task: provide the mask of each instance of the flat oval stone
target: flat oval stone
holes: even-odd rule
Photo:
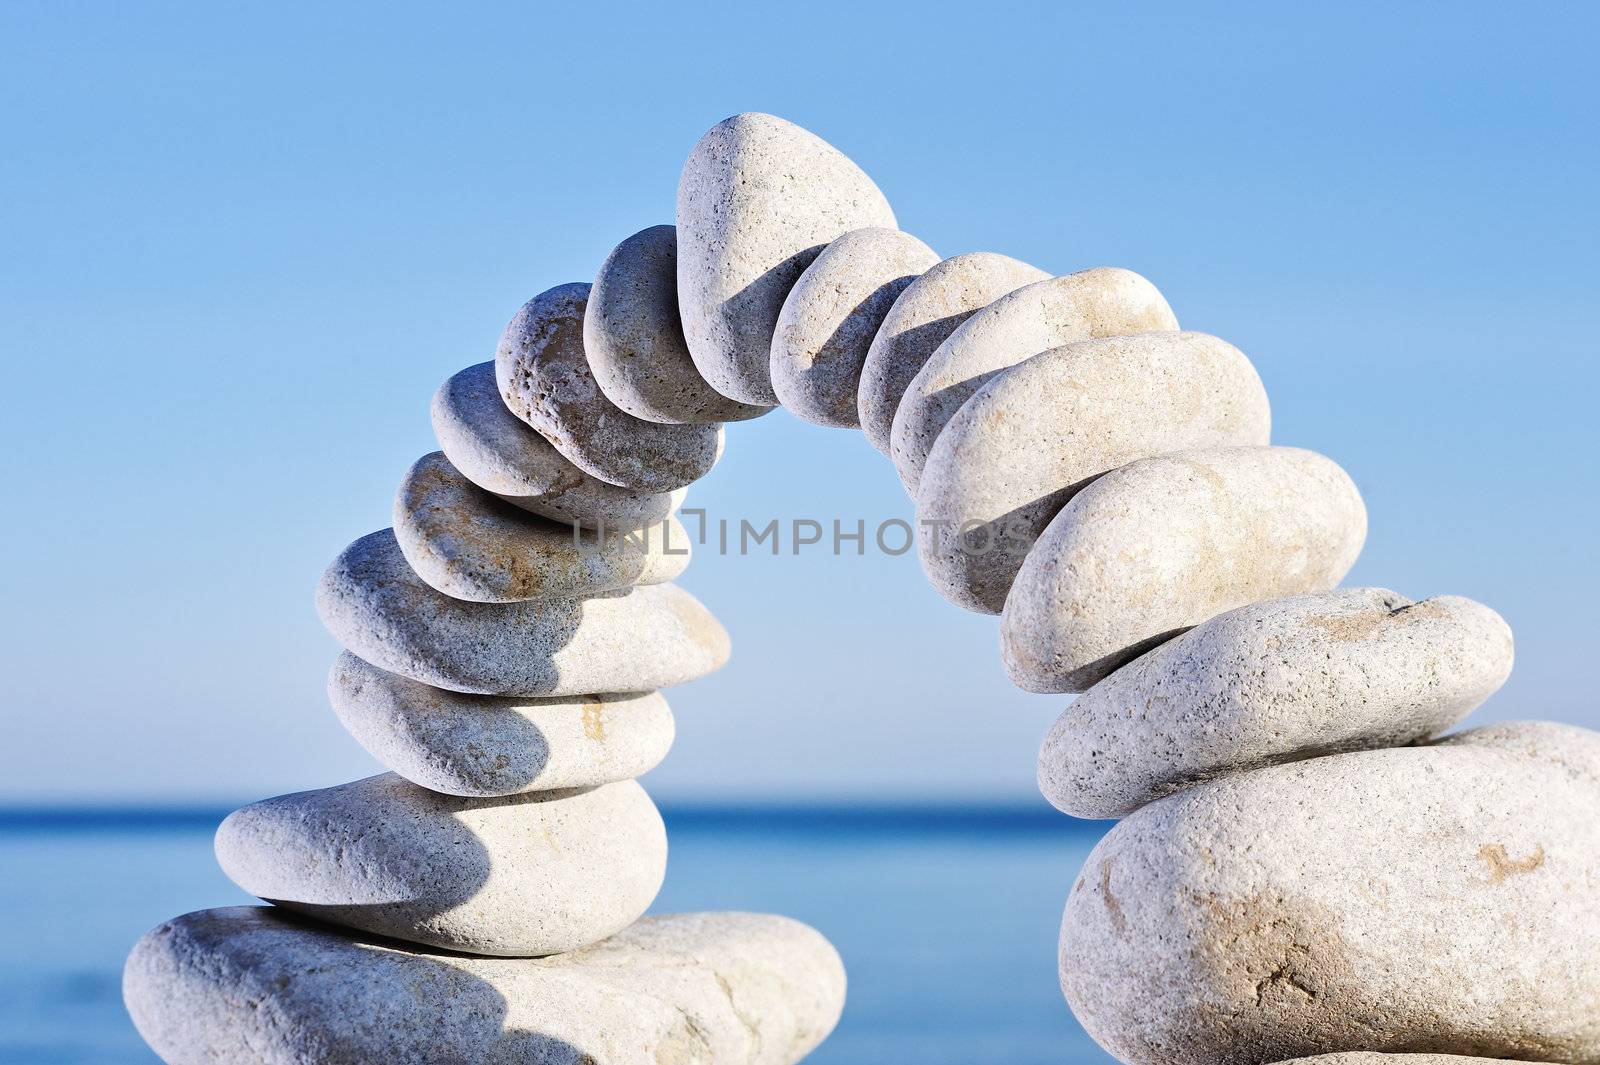
[[[317,607],[324,624],[341,644],[371,664],[432,686],[474,694],[533,696],[581,695],[599,691],[647,691],[691,680],[720,668],[729,657],[728,633],[696,599],[673,584],[653,585],[587,599],[548,599],[517,603],[469,603],[444,595],[423,582],[408,565],[391,530],[385,529],[355,541],[329,566],[317,591]]]
[[[532,516],[481,490],[457,471],[440,451],[424,456],[409,470],[397,494],[394,510],[396,540],[414,572],[433,588],[454,598],[477,602],[518,602],[547,597],[585,597],[637,585],[669,582],[688,566],[691,549],[690,535],[674,517],[636,531],[585,531]]]
[[[952,603],[980,613],[998,614],[1027,553],[1053,517],[1081,488],[1100,475],[1133,460],[1172,451],[1231,445],[1266,445],[1271,431],[1267,395],[1250,361],[1232,345],[1204,333],[1145,333],[1084,341],[1048,350],[992,377],[962,406],[940,434],[924,468],[917,496],[917,540],[922,566],[936,590]]]
[[[448,692],[384,671],[344,651],[330,672],[328,688],[334,712],[350,734],[386,767],[415,784],[439,793],[469,797],[490,797],[600,785],[638,777],[660,763],[674,740],[674,721],[666,701],[659,693],[590,695],[547,699],[519,699]]]
[[[574,283],[547,290],[526,303],[506,327],[497,350],[495,368],[501,396],[511,413],[532,427],[578,468],[603,481],[638,492],[663,492],[686,486],[710,470],[722,451],[722,429],[714,425],[668,425],[641,420],[623,411],[601,391],[590,369],[582,344],[589,284]]]
[[[919,239],[896,229],[873,227],[847,232],[828,245],[802,273],[782,305],[772,341],[770,369],[773,389],[784,407],[805,420],[827,427],[858,427],[857,386],[870,345],[890,307],[916,277],[939,261],[937,254]]]
[[[961,406],[988,378],[1037,354],[1074,341],[1149,332],[1177,331],[1178,323],[1162,294],[1143,276],[1121,268],[1098,268],[1028,284],[998,299],[967,319],[941,343],[909,384],[895,413],[890,434],[890,454],[908,492],[915,498],[927,456],[940,432]]]
[[[1341,754],[1227,776],[1154,802],[1114,826],[1091,853],[1066,905],[1059,962],[1065,995],[1086,1031],[1119,1060],[1140,1065],[1234,1062],[1249,1065],[1343,1050],[1400,1051],[1425,1047],[1437,1052],[1577,1063],[1600,1057],[1600,915],[1594,888],[1600,875],[1600,735],[1570,726],[1525,722],[1472,730],[1429,746]]]
[[[578,469],[542,437],[510,412],[500,395],[493,360],[467,368],[443,383],[432,402],[432,423],[442,450],[459,472],[481,488],[519,508],[550,519],[589,528],[634,529],[658,522],[673,513],[682,502],[687,490],[656,493],[636,492],[601,481]]]
[[[769,406],[779,403],[768,372],[770,349],[781,306],[792,285],[823,248],[847,231],[871,226],[895,228],[897,222],[882,192],[858,166],[819,137],[783,119],[760,113],[742,113],[728,118],[707,132],[694,147],[683,169],[677,195],[678,283],[680,312],[688,348],[703,377],[720,393],[745,403]]]
[[[594,378],[608,399],[630,415],[647,421],[674,424],[708,424],[749,419],[768,412],[771,408],[740,403],[716,392],[701,376],[690,355],[679,315],[675,226],[662,225],[643,230],[622,242],[604,262],[592,286],[584,321],[583,343]]]
[[[1229,611],[1159,646],[1103,679],[1071,703],[1051,729],[1039,754],[1038,780],[1046,799],[1065,813],[1084,818],[1119,818],[1158,798],[1229,773],[1345,751],[1406,745],[1436,735],[1462,719],[1500,688],[1511,672],[1514,645],[1510,629],[1496,612],[1469,599],[1447,595],[1415,602],[1385,589],[1357,588],[1271,600]]]
[[[1494,1058],[1428,1053],[1410,1053],[1388,1054],[1364,1051],[1350,1051],[1337,1053],[1296,1058],[1278,1065],[1510,1065],[1515,1059]]]
[[[295,793],[253,803],[230,814],[218,829],[215,845],[221,869],[246,892],[309,916],[388,937],[451,950],[494,956],[537,956],[577,949],[616,933],[643,914],[657,894],[665,873],[667,843],[661,818],[644,790],[632,780],[592,788],[483,799],[440,795],[388,773],[329,788]]]
[[[1002,652],[1011,680],[1033,692],[1080,692],[1136,656],[1215,615],[1263,599],[1330,590],[1350,570],[1366,537],[1366,513],[1360,495],[1346,473],[1325,456],[1292,447],[1240,447],[1188,451],[1136,461],[1105,475],[1078,493],[1053,519],[1026,558],[1006,602],[1001,627]]]
[[[755,913],[692,913],[646,917],[605,941],[577,952],[542,958],[485,958],[405,949],[367,935],[351,935],[269,907],[234,907],[193,912],[153,928],[135,947],[124,969],[124,998],[139,1033],[171,1065],[340,1062],[427,1065],[470,1062],[539,1065],[794,1065],[834,1028],[842,1009],[847,981],[838,955],[821,935],[795,920]]]
[[[908,386],[939,345],[963,322],[993,301],[1027,284],[1049,279],[1049,273],[1016,259],[988,251],[958,255],[941,261],[913,280],[894,302],[873,339],[863,364],[857,392],[857,412],[860,425],[871,445],[886,456],[890,454],[890,434],[894,415]]]

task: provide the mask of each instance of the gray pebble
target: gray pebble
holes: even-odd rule
[[[667,840],[661,818],[644,790],[632,780],[592,788],[483,799],[440,795],[388,773],[329,788],[290,794],[250,804],[229,815],[218,829],[215,846],[221,869],[245,891],[298,913],[384,936],[465,953],[498,956],[540,956],[582,948],[619,931],[642,915],[658,893],[666,870]]]
[[[958,410],[939,436],[925,466],[917,495],[916,532],[921,562],[936,590],[952,603],[980,613],[999,614],[1024,557],[1055,514],[1093,478],[1136,459],[1183,449],[1269,443],[1270,417],[1267,395],[1250,361],[1230,344],[1203,333],[1145,333],[1084,341],[1048,350],[992,377]]]
[[[874,336],[863,365],[858,387],[857,410],[859,423],[871,445],[885,455],[890,455],[890,434],[894,415],[908,386],[939,345],[966,319],[993,301],[1025,285],[1050,278],[1047,272],[1005,255],[986,252],[961,254],[939,262],[911,282],[895,301]]]
[[[1513,634],[1496,612],[1467,598],[1448,596],[1414,602],[1385,589],[1359,588],[1269,600],[1222,614],[1158,647],[1118,670],[1073,701],[1051,729],[1039,755],[1040,790],[1058,809],[1078,817],[1120,817],[1157,798],[1228,773],[1350,750],[1405,745],[1440,733],[1465,717],[1503,684],[1513,667]]]
[[[780,118],[761,113],[742,113],[728,118],[707,132],[694,147],[683,169],[677,193],[678,288],[682,322],[689,350],[702,375],[718,392],[745,403],[772,406],[778,403],[769,374],[770,349],[782,303],[800,274],[825,246],[847,231],[872,226],[895,228],[895,216],[879,189],[853,162],[817,136]]]
[[[1227,776],[1151,803],[1113,827],[1092,852],[1067,901],[1059,956],[1063,989],[1080,1023],[1111,1054],[1134,1065],[1195,1065],[1224,1061],[1250,1065],[1344,1050],[1433,1052],[1567,1063],[1600,1059],[1600,921],[1595,920],[1595,886],[1600,880],[1600,736],[1571,726],[1521,722],[1470,731],[1429,746],[1346,753]]]
[[[328,687],[331,704],[342,724],[368,752],[395,773],[430,791],[468,797],[489,797],[598,785],[639,777],[661,762],[674,740],[674,721],[666,701],[659,693],[590,695],[545,699],[520,699],[449,692],[385,672],[344,651],[330,672]]]
[[[1097,268],[1026,285],[998,299],[963,322],[931,355],[907,388],[892,421],[890,454],[907,490],[915,499],[925,461],[940,432],[964,402],[993,375],[1044,351],[1079,340],[1178,329],[1178,323],[1164,297],[1146,278],[1121,268]]]
[[[552,288],[528,301],[509,322],[497,348],[495,370],[501,396],[512,413],[540,434],[577,467],[602,481],[639,492],[663,492],[683,487],[709,472],[722,451],[722,428],[715,425],[668,425],[642,420],[623,411],[602,392],[591,371],[582,345],[589,284],[575,283]]]
[[[412,569],[433,588],[454,598],[477,602],[517,602],[548,597],[584,597],[641,584],[661,583],[678,577],[688,565],[691,547],[689,534],[674,517],[631,533],[608,528],[594,533],[535,517],[485,492],[461,475],[440,452],[420,458],[403,480],[394,505],[395,536]]]
[[[707,424],[750,419],[768,412],[771,407],[746,405],[718,394],[701,376],[690,356],[679,316],[675,227],[665,225],[648,228],[622,242],[603,263],[591,290],[584,322],[584,346],[592,372],[603,393],[623,411],[643,420],[671,424]]]
[[[348,649],[376,666],[437,687],[474,694],[536,696],[579,695],[603,691],[648,691],[695,679],[723,666],[729,655],[728,634],[710,613],[688,593],[672,584],[645,586],[588,599],[552,599],[506,604],[469,603],[446,596],[423,582],[408,565],[391,530],[385,529],[354,542],[328,567],[317,592],[318,613],[331,633]]]
[[[821,1042],[837,1023],[845,996],[845,971],[828,941],[807,926],[783,917],[745,913],[679,914],[647,917],[599,944],[575,953],[539,959],[478,958],[405,949],[369,936],[355,936],[271,908],[235,907],[193,913],[165,922],[140,939],[124,970],[123,995],[138,1031],[169,1065],[281,1065],[494,1063],[513,1065],[793,1065]]]
[[[773,389],[785,408],[803,419],[820,425],[849,428],[858,426],[857,387],[867,352],[888,310],[913,279],[938,261],[938,255],[919,239],[895,229],[874,227],[848,231],[828,245],[800,276],[783,303],[772,341],[770,366]]]
[[[1098,479],[1076,495],[1051,522],[1027,556],[1004,606],[1001,629],[1003,658],[1012,681],[1029,692],[1079,692],[1146,650],[1216,615],[1258,600],[1332,589],[1354,563],[1366,536],[1366,513],[1358,491],[1343,470],[1325,456],[1292,447],[1239,447],[1188,451],[1135,461]]]
[[[441,448],[457,470],[481,488],[526,511],[557,521],[589,528],[633,529],[660,521],[680,507],[687,489],[657,493],[640,493],[601,481],[578,469],[542,437],[509,411],[500,395],[493,360],[467,368],[446,381],[437,392],[432,403],[432,423]]]

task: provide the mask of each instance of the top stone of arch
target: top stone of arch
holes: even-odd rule
[[[770,407],[778,404],[769,371],[770,346],[783,301],[797,278],[826,245],[847,231],[869,227],[898,228],[892,209],[874,182],[853,162],[817,136],[785,120],[762,113],[740,113],[719,123],[698,141],[684,166],[677,194],[678,298],[685,337],[695,366],[717,392],[744,403]]]

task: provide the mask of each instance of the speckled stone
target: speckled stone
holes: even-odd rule
[[[1388,1054],[1364,1051],[1352,1051],[1296,1058],[1278,1065],[1512,1065],[1518,1059],[1492,1058],[1426,1053],[1408,1053]]]
[[[1227,776],[1157,801],[1115,825],[1091,853],[1065,907],[1060,956],[1063,989],[1080,1023],[1111,1054],[1134,1065],[1193,1065],[1226,1061],[1249,1065],[1342,1050],[1401,1051],[1425,1047],[1435,1052],[1560,1062],[1600,1059],[1600,817],[1600,735],[1570,726],[1527,722],[1476,729],[1429,746],[1341,754]]]
[[[362,746],[389,769],[420,786],[440,793],[468,797],[491,797],[599,785],[638,777],[660,763],[674,740],[674,721],[666,701],[659,693],[605,694],[546,699],[519,699],[448,692],[381,670],[345,651],[336,661],[328,680],[329,699],[340,721]]]
[[[1135,659],[1078,697],[1051,728],[1039,755],[1040,790],[1058,809],[1078,817],[1120,817],[1157,798],[1229,773],[1345,751],[1405,745],[1436,735],[1462,719],[1503,685],[1513,666],[1513,639],[1509,628],[1496,612],[1469,599],[1447,595],[1415,602],[1385,589],[1359,588],[1269,600],[1222,614]]]
[[[954,604],[978,612],[998,615],[1025,556],[1054,515],[1094,477],[1139,458],[1185,449],[1269,443],[1270,415],[1266,393],[1250,361],[1232,345],[1203,333],[1144,333],[1084,341],[1048,350],[992,377],[954,415],[938,438],[924,468],[917,495],[916,532],[921,563],[936,590]]]
[[[678,307],[675,227],[665,225],[648,228],[622,242],[603,263],[591,290],[584,321],[584,346],[593,375],[606,396],[626,413],[647,421],[672,424],[708,424],[749,419],[768,412],[771,407],[743,404],[717,393],[697,371],[685,341]]]
[[[1008,674],[1019,687],[1036,692],[1078,692],[1153,646],[1220,613],[1258,600],[1332,589],[1354,563],[1366,536],[1366,513],[1359,494],[1347,474],[1328,458],[1302,449],[1243,447],[1187,451],[1135,461],[1100,478],[1074,496],[1046,528],[1020,569],[1002,614],[1001,643]]]
[[[908,386],[895,413],[890,434],[890,454],[908,492],[915,498],[925,462],[940,432],[965,401],[993,375],[1044,351],[1079,340],[1179,329],[1177,321],[1162,294],[1142,275],[1120,268],[1097,268],[1026,285],[998,299],[962,323],[933,353]]]
[[[800,276],[783,303],[772,341],[770,369],[773,389],[784,407],[803,419],[823,426],[857,428],[857,386],[869,347],[890,307],[917,276],[939,261],[936,253],[915,237],[895,229],[873,227],[850,231],[830,243]]]
[[[140,1033],[170,1065],[307,1065],[311,1063],[593,1065],[793,1065],[824,1039],[838,1021],[845,995],[845,973],[837,955],[824,938],[803,924],[781,917],[740,912],[650,916],[585,951],[538,959],[480,958],[403,949],[391,942],[346,934],[271,908],[236,907],[195,912],[160,925],[139,941],[124,970],[124,999]]]
[[[871,343],[860,374],[857,398],[858,421],[869,442],[881,453],[890,455],[890,434],[894,415],[908,386],[941,343],[966,319],[993,301],[1025,285],[1050,278],[1047,272],[1016,259],[988,251],[958,255],[936,264],[911,282],[890,308]]]
[[[643,494],[603,482],[578,469],[543,438],[510,412],[500,395],[492,360],[464,369],[444,383],[433,398],[432,419],[437,440],[453,466],[476,485],[519,508],[550,519],[587,528],[632,529],[658,522],[680,507],[687,490]]]
[[[581,695],[599,691],[647,691],[695,679],[723,666],[729,655],[728,634],[710,613],[688,593],[672,584],[645,586],[588,599],[553,599],[501,604],[469,603],[446,596],[423,582],[407,564],[391,530],[385,529],[357,540],[329,566],[317,591],[318,612],[330,632],[347,648],[373,665],[433,686],[475,694],[531,696]]]
[[[440,795],[388,773],[333,787],[281,796],[245,806],[225,818],[216,835],[216,856],[224,872],[246,892],[309,916],[377,934],[440,948],[491,956],[539,956],[581,948],[620,931],[645,912],[663,883],[667,851],[665,828],[653,804],[637,782],[625,781],[594,788],[485,799]]]
[[[603,481],[639,492],[663,492],[683,487],[709,472],[723,449],[720,425],[670,425],[642,420],[623,411],[599,389],[583,349],[584,322],[590,285],[578,283],[554,287],[528,301],[505,328],[496,355],[496,378],[501,396],[511,413],[532,427],[578,468]]]
[[[694,147],[682,171],[677,196],[678,277],[679,304],[685,336],[696,367],[717,391],[741,402],[770,406],[778,403],[769,375],[770,348],[780,310],[791,286],[822,249],[846,231],[872,226],[895,228],[895,216],[879,189],[853,162],[817,136],[783,119],[761,113],[743,113],[728,118],[707,132]]]
[[[485,492],[461,475],[440,451],[420,458],[404,478],[394,505],[395,537],[412,569],[430,586],[454,598],[477,602],[519,602],[544,597],[590,596],[635,585],[663,583],[679,576],[689,563],[692,538],[674,517],[629,534],[616,530],[589,532],[535,517]]]

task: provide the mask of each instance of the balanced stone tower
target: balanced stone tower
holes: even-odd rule
[[[562,284],[529,300],[508,325],[494,359],[450,377],[432,403],[439,446],[403,478],[391,528],[357,540],[327,570],[317,596],[322,618],[347,649],[332,668],[330,698],[341,721],[392,773],[244,807],[218,830],[217,856],[231,878],[274,906],[200,911],[149,932],[128,960],[125,995],[138,1029],[168,1062],[519,1062],[570,1065],[777,1065],[800,1060],[832,1030],[844,1003],[843,966],[819,934],[783,917],[720,913],[643,917],[663,879],[667,845],[659,814],[634,779],[665,756],[674,727],[660,690],[724,664],[728,638],[705,608],[670,582],[687,564],[691,537],[672,515],[722,453],[723,426],[784,406],[814,424],[858,429],[891,461],[916,505],[918,556],[936,591],[960,607],[1000,617],[1000,648],[1012,680],[1034,693],[1076,693],[1038,757],[1041,790],[1069,815],[1122,819],[1097,846],[1068,896],[1060,946],[1061,987],[1087,1031],[1119,1059],[1141,1065],[1334,1061],[1597,1060],[1600,1045],[1600,736],[1574,727],[1524,722],[1443,734],[1502,685],[1513,662],[1510,630],[1490,608],[1454,596],[1412,601],[1386,589],[1337,589],[1365,542],[1367,514],[1352,480],[1327,457],[1271,443],[1268,398],[1246,355],[1220,338],[1182,330],[1164,296],[1138,273],[1103,267],[1058,276],[988,251],[943,258],[898,226],[885,197],[859,168],[814,135],[773,116],[741,113],[710,130],[691,152],[678,189],[677,225],[643,229],[613,250],[592,284]]]

